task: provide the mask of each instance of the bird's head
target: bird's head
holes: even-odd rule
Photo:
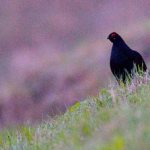
[[[113,43],[116,41],[120,40],[121,39],[122,39],[120,35],[115,32],[112,32],[112,34],[111,32],[107,38],[108,39]]]

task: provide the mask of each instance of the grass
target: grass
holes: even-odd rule
[[[49,121],[44,121],[40,124],[35,126],[27,125],[6,129],[0,131],[0,149],[3,150],[65,150],[142,150],[150,150],[150,84],[148,83],[143,84],[138,83],[135,88],[135,84],[127,87],[121,86],[112,86],[108,89],[104,89],[95,97],[90,97],[85,100],[81,102],[78,102],[67,110],[67,111],[64,115],[58,116],[52,119],[50,117]]]

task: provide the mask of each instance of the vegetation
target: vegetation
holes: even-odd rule
[[[138,84],[134,83],[129,86],[123,86],[114,85],[107,89],[103,89],[96,97],[90,97],[85,100],[81,102],[78,102],[67,110],[67,111],[64,115],[58,116],[52,119],[50,117],[49,121],[43,121],[40,125],[32,126],[28,125],[20,126],[3,130],[0,133],[0,144],[1,150],[54,150],[58,150],[62,149],[67,150],[142,150],[150,150],[150,121],[149,117],[150,113],[150,83],[141,83],[139,80]]]

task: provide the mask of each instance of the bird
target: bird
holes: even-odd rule
[[[108,39],[112,42],[113,45],[112,46],[110,60],[110,68],[113,74],[119,83],[121,83],[121,82],[125,84],[129,81],[130,82],[132,78],[133,78],[136,73],[141,74],[141,72],[143,76],[143,73],[147,71],[147,67],[145,62],[143,58],[140,53],[130,48],[119,34],[115,32],[113,32],[109,34],[107,38]]]

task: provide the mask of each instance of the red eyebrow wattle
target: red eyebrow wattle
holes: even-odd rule
[[[116,33],[112,33],[111,36],[111,37],[115,37],[116,35]]]

